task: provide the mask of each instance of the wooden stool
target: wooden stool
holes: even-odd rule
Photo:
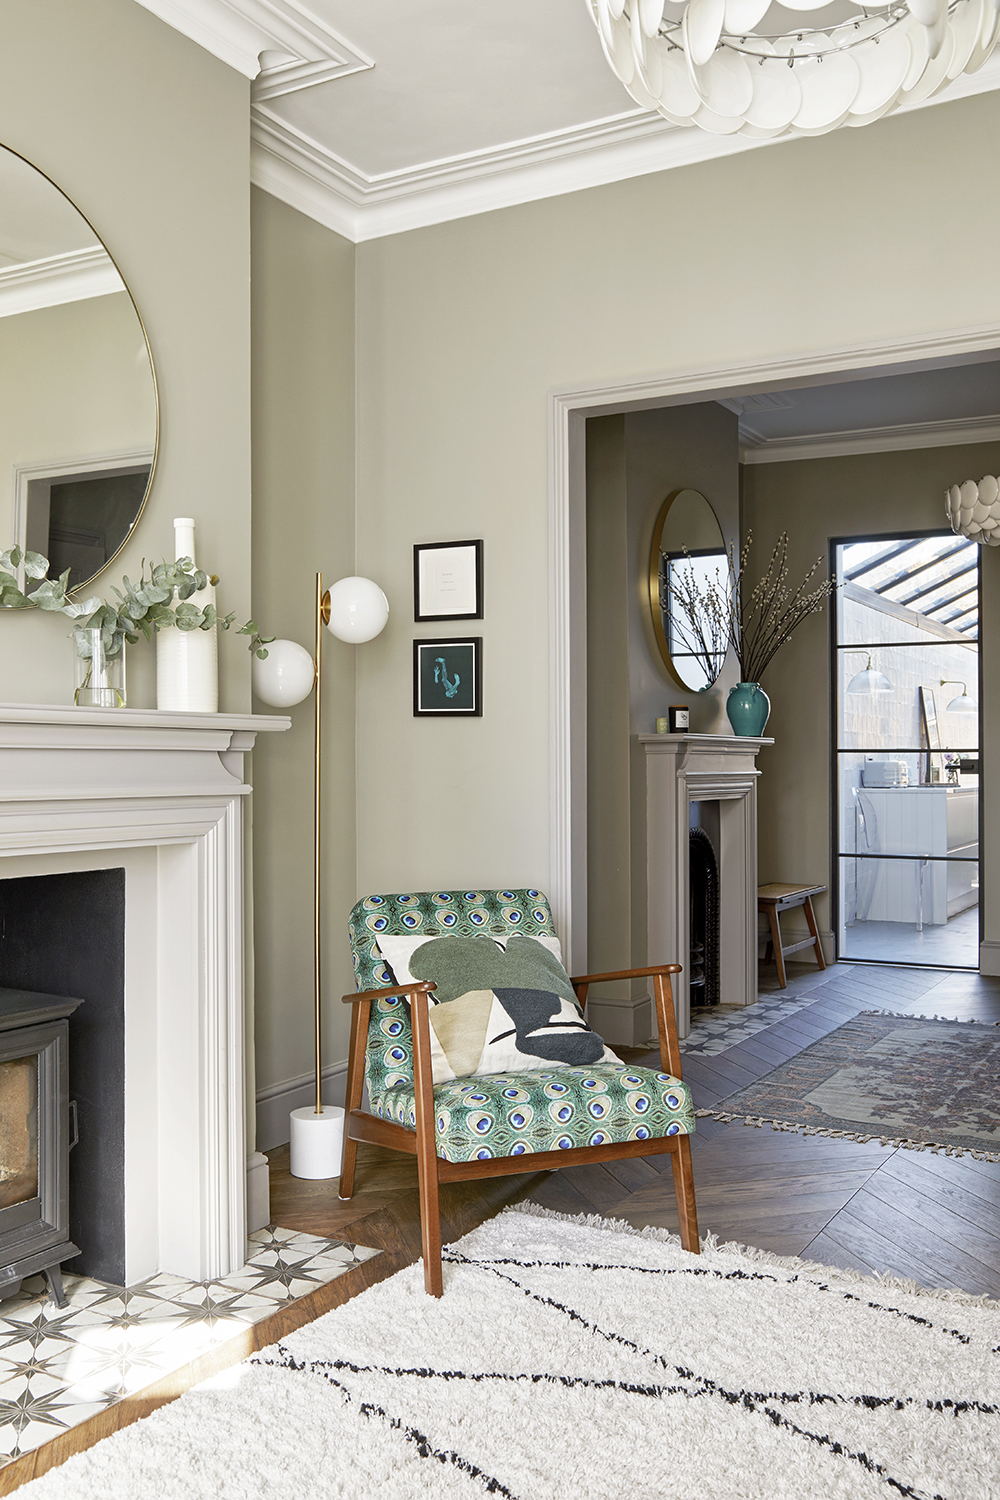
[[[774,952],[780,988],[784,989],[787,985],[784,961],[786,955],[813,946],[819,969],[826,969],[812,904],[812,896],[826,891],[826,886],[800,887],[792,884],[772,883],[758,887],[758,911],[767,913],[770,930],[770,937],[765,955],[766,963]],[[799,906],[803,906],[811,937],[791,944],[782,944],[779,920],[779,913]]]

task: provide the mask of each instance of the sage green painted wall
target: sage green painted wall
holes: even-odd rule
[[[252,193],[254,492],[253,610],[265,633],[293,639],[313,651],[314,574],[321,570],[326,586],[354,571],[354,245],[256,188]],[[286,734],[260,737],[253,758],[254,795],[256,1051],[258,1089],[300,1077],[312,1067],[312,974],[313,698],[290,710],[294,726]],[[346,916],[355,899],[354,651],[324,631],[323,690],[324,780],[323,785],[324,1061],[346,1057],[349,1014],[339,998],[354,986],[346,930]]]
[[[674,703],[688,703],[694,733],[730,732],[724,710],[725,696],[739,674],[728,662],[714,687],[697,694],[681,686],[662,660],[652,627],[648,581],[653,528],[664,501],[674,491],[689,488],[703,492],[714,510],[727,546],[737,540],[739,521],[738,419],[728,408],[709,402],[589,419],[587,426],[587,637],[588,967],[599,972],[647,963],[645,753],[636,736],[655,732],[655,722]],[[625,984],[599,987],[594,998],[627,998]],[[644,980],[632,986],[635,996],[646,995]],[[614,1040],[633,1041],[632,1031]]]
[[[363,891],[549,881],[548,480],[547,396],[556,389],[1000,322],[995,246],[1000,228],[1000,196],[988,190],[1000,158],[1000,95],[989,94],[838,132],[366,242],[358,247],[358,567],[385,587],[394,610],[385,634],[358,653],[358,880]],[[413,719],[411,711],[412,639],[450,631],[411,623],[412,543],[475,536],[485,538],[484,700],[484,717],[451,722]],[[957,268],[952,226],[971,223]]]
[[[743,466],[743,521],[756,537],[748,571],[755,582],[778,534],[789,532],[789,577],[793,587],[820,554],[825,575],[830,537],[889,533],[945,527],[943,493],[952,483],[999,471],[1000,443]],[[806,619],[765,672],[763,683],[773,705],[766,731],[776,742],[760,754],[758,794],[760,881],[830,883],[830,620],[827,610]],[[1000,695],[995,691],[1000,663],[1000,556],[997,549],[984,548],[982,633],[984,797],[1000,779]],[[988,802],[981,871],[986,937],[1000,935],[1000,841],[993,837]],[[815,900],[820,930],[831,932],[829,894]]]
[[[143,556],[156,558],[172,549],[174,515],[193,515],[198,521],[198,555],[220,575],[219,609],[249,610],[250,588],[249,297],[249,133],[247,81],[131,0],[7,0],[0,10],[3,87],[0,91],[0,140],[48,174],[88,217],[112,253],[138,305],[153,350],[161,401],[160,455],[152,492],[137,534],[114,566],[136,577]],[[1,619],[0,700],[68,703],[74,684],[66,618],[26,612]],[[224,636],[219,646],[222,706],[239,712],[249,708],[249,666],[245,643]],[[152,647],[134,648],[129,659],[130,704],[155,704]]]

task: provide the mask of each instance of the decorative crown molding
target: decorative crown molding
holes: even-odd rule
[[[137,0],[145,8],[251,80],[256,80],[254,98],[266,99],[375,66],[373,62],[295,0]]]
[[[0,271],[0,318],[38,309],[124,291],[124,283],[106,251],[99,245],[84,250],[73,251],[29,262],[19,263]]]
[[[1000,415],[988,416],[924,422],[843,431],[824,434],[769,439],[740,424],[740,461],[746,465],[823,458],[1000,441]]]
[[[296,0],[137,0],[143,6],[255,82],[252,93],[251,178],[256,185],[352,241],[357,242],[775,144],[781,143],[673,127],[657,114],[631,107],[622,114],[544,136],[504,143],[493,149],[465,153],[398,172],[368,175],[323,144],[295,130],[274,108],[281,96],[376,65]],[[939,96],[901,108],[898,114],[1000,88],[1000,51],[976,74],[962,74]]]

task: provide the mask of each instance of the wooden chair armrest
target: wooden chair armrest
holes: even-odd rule
[[[571,983],[575,986],[581,984],[588,984],[596,982],[606,982],[631,978],[648,977],[665,973],[670,974],[682,972],[682,966],[678,964],[667,964],[655,966],[631,969],[624,971],[578,976],[571,978]]]
[[[422,981],[417,983],[389,988],[378,988],[364,992],[348,994],[342,997],[342,1003],[349,1004],[356,1004],[363,1001],[371,1001],[405,995],[414,995],[419,992],[424,994],[437,988],[434,981]]]

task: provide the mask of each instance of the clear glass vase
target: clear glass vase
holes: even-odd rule
[[[125,652],[124,644],[117,655],[109,656],[106,651],[101,628],[80,630],[75,635],[76,655],[76,685],[74,701],[77,706],[95,708],[122,708],[126,706]]]

